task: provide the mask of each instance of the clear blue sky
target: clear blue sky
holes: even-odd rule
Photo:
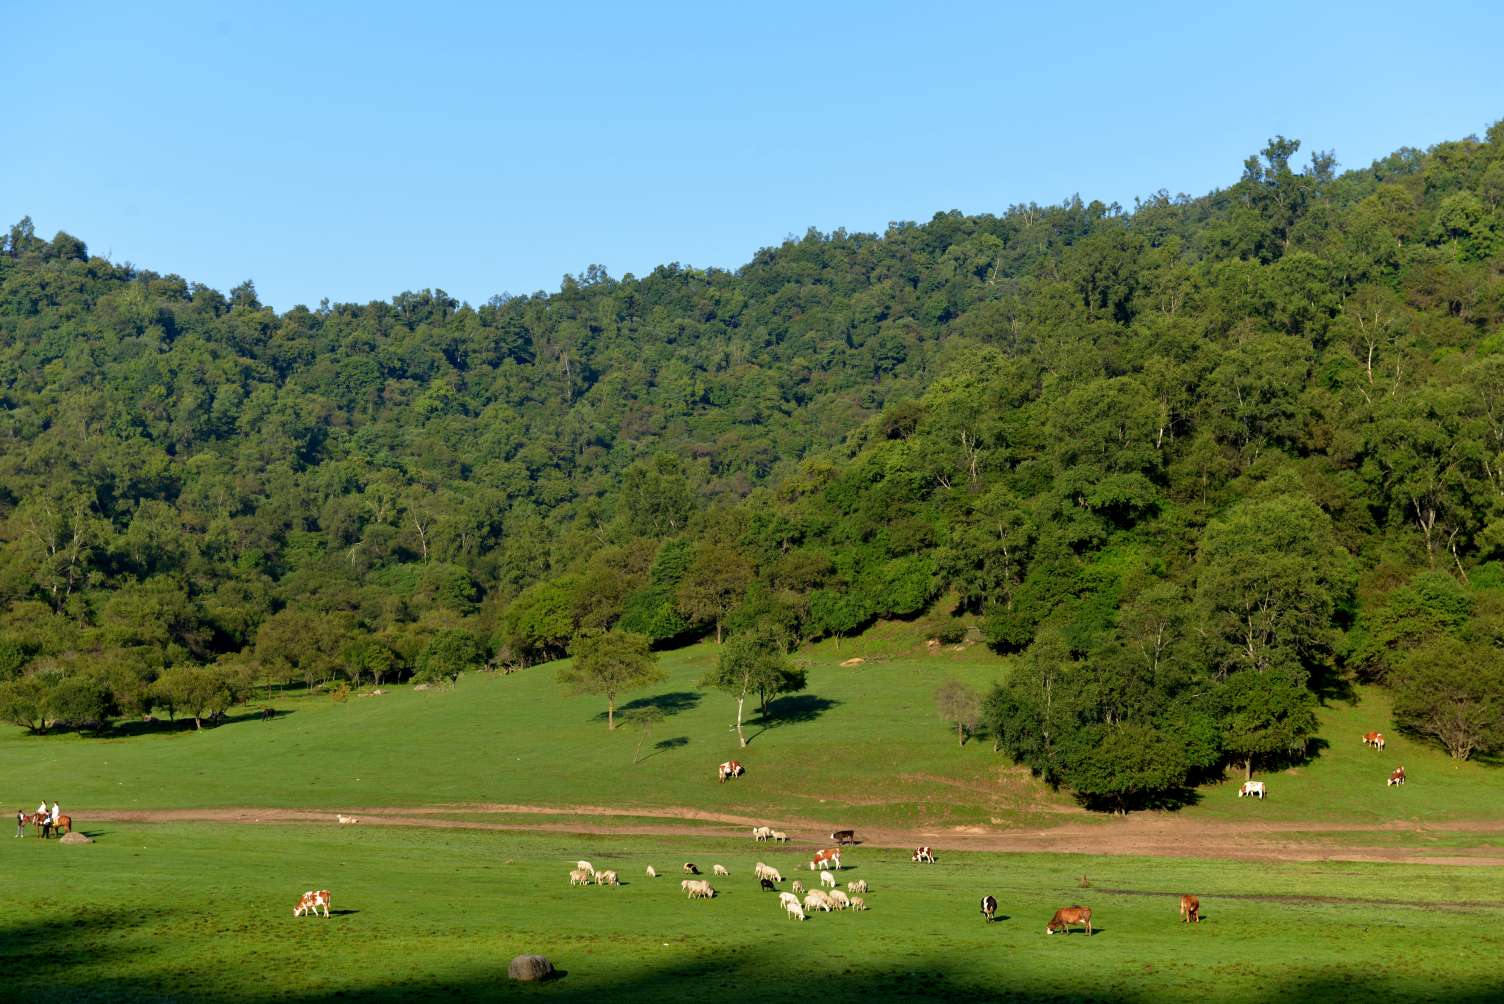
[[[729,267],[807,227],[881,230],[889,220],[927,220],[936,210],[999,211],[1016,202],[1056,202],[1073,194],[1124,203],[1160,188],[1197,194],[1236,181],[1243,159],[1278,132],[1336,152],[1343,166],[1362,166],[1402,145],[1424,146],[1478,132],[1504,114],[1504,5],[1388,3],[1149,4],[854,4],[338,3],[48,3],[0,0],[0,30],[9,59],[0,105],[0,223],[30,214],[44,237],[64,228],[113,258],[225,289],[249,277],[270,305],[384,299],[404,290],[435,286],[477,304],[495,293],[556,289],[561,275],[601,262],[616,276],[672,261]]]

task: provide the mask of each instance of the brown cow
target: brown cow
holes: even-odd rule
[[[331,900],[331,895],[328,890],[306,891],[300,898],[298,903],[293,910],[293,915],[296,917],[304,914],[317,915],[320,908],[322,908],[324,918],[329,917],[329,907]]]
[[[1059,930],[1063,930],[1069,935],[1071,925],[1083,925],[1088,938],[1092,933],[1091,918],[1092,914],[1089,907],[1076,905],[1071,907],[1063,908],[1056,911],[1051,921],[1047,924],[1046,933],[1052,934]]]
[[[1183,922],[1193,922],[1199,924],[1199,898],[1193,895],[1185,894],[1180,897],[1180,913]]]
[[[1385,749],[1385,739],[1382,733],[1375,731],[1364,734],[1362,738],[1364,744],[1374,749],[1381,751]]]
[[[1402,785],[1406,783],[1406,776],[1404,766],[1398,766],[1391,774],[1385,786],[1391,786]]]

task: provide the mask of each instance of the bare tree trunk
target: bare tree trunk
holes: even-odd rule
[[[1252,780],[1252,757],[1250,754],[1245,760],[1245,780]]]
[[[614,730],[614,697],[608,696],[608,731]]]
[[[743,714],[743,706],[745,699],[745,693],[738,697],[737,708],[737,717],[736,728],[739,740],[740,747],[746,747],[747,741],[743,732],[742,718]]]

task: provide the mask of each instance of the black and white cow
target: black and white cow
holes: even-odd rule
[[[984,917],[986,923],[992,923],[996,914],[998,906],[996,899],[991,895],[985,895],[980,902],[980,911]]]

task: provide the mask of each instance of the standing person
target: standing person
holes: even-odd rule
[[[18,809],[16,814],[17,828],[17,832],[14,836],[18,838],[24,836],[24,825],[26,817],[23,809]]]

